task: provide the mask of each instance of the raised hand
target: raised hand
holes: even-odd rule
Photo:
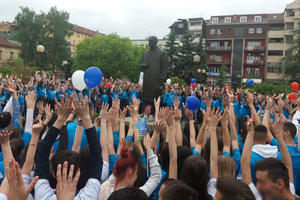
[[[26,97],[26,99],[25,97],[26,101],[27,109],[33,109],[35,108],[36,98],[36,93],[34,91],[30,91]]]
[[[119,111],[120,109],[120,101],[117,97],[114,101],[113,99],[112,107],[116,110]]]
[[[281,133],[283,129],[284,124],[286,121],[285,117],[282,115],[280,115],[280,118],[278,114],[276,114],[275,116],[275,120],[274,124],[272,120],[270,120],[270,127],[272,131],[273,132],[275,137],[277,138],[282,136]]]
[[[63,171],[60,163],[57,167],[56,178],[57,179],[56,192],[57,200],[73,200],[75,196],[76,192],[77,183],[78,183],[80,175],[80,170],[78,169],[74,178],[73,177],[74,169],[74,165],[71,165],[69,173],[67,175],[68,163],[66,160],[63,165]]]
[[[247,91],[247,95],[246,100],[249,105],[253,104],[253,99],[254,101],[253,94],[249,92],[248,93]]]
[[[108,106],[110,105],[106,104],[103,104],[100,112],[100,116],[98,116],[102,119],[100,120],[107,120],[108,114]]]
[[[184,107],[184,113],[186,117],[187,117],[189,121],[193,120],[193,114],[185,105]]]
[[[250,131],[254,131],[254,118],[255,118],[253,113],[251,117],[247,116],[247,127],[248,133]]]
[[[224,112],[222,119],[220,121],[222,125],[223,128],[228,127],[229,121],[229,113],[227,108]]]
[[[270,96],[267,100],[266,110],[270,111],[272,109],[273,105],[273,98],[271,97]]]
[[[178,96],[175,96],[174,100],[173,101],[175,111],[176,110],[178,109],[180,105],[180,101]]]
[[[42,101],[39,101],[37,104],[37,106],[39,114],[44,114],[45,110],[44,111],[44,106]]]
[[[126,107],[124,107],[122,111],[120,113],[120,118],[121,120],[125,120],[128,108]]]
[[[165,127],[164,122],[161,120],[154,123],[154,129],[156,133],[160,133],[163,132],[163,131]]]
[[[217,110],[213,109],[213,110],[208,112],[207,120],[209,128],[210,127],[217,127],[218,124],[222,118],[222,114],[220,109],[218,108]]]
[[[226,95],[225,94],[222,100],[222,103],[224,107],[228,107],[229,105],[229,97]]]
[[[127,107],[130,112],[131,117],[136,120],[138,119],[138,110],[137,112],[132,104],[128,106]]]
[[[86,95],[83,100],[83,98],[81,94],[80,95],[80,102],[76,94],[73,94],[73,103],[75,108],[75,112],[78,117],[82,120],[90,120],[89,109],[88,102],[88,98]],[[70,100],[66,99],[65,103],[64,101],[63,103],[70,107],[66,110],[70,111],[68,110],[72,111],[72,104]],[[67,98],[67,95],[66,96]]]
[[[4,130],[2,132],[1,130],[0,137],[0,144],[4,144],[9,142],[10,135],[12,134],[12,131]]]
[[[138,113],[140,102],[140,101],[138,98],[137,100],[135,96],[133,96],[132,103],[134,111]]]
[[[53,110],[52,110],[50,105],[48,104],[46,104],[44,108],[45,113],[46,115],[45,124],[47,124],[52,118],[53,114]]]
[[[182,111],[179,109],[175,110],[174,111],[174,116],[176,122],[177,120],[177,122],[181,120],[182,116]]]
[[[38,180],[38,177],[34,177],[31,182],[28,186],[26,186],[23,180],[21,171],[18,163],[13,159],[9,162],[9,167],[6,168],[7,174],[8,187],[8,191],[2,191],[3,193],[7,195],[8,199],[18,200],[22,200],[27,199],[28,196],[34,187],[34,186]]]
[[[163,108],[160,108],[158,115],[158,119],[160,120],[164,118],[165,116],[166,108],[162,107]]]
[[[64,123],[68,118],[72,111],[72,99],[67,96],[69,95],[65,95],[65,98],[61,98],[61,102],[56,101],[56,105],[58,110],[58,120],[62,121]]]
[[[161,98],[159,97],[156,99],[155,97],[154,101],[154,105],[156,110],[159,110]]]
[[[144,138],[143,143],[147,151],[151,150],[151,139],[149,134],[147,134]]]
[[[168,108],[167,108],[165,112],[165,117],[167,125],[170,127],[174,124],[174,113],[172,109]]]
[[[32,128],[32,134],[35,135],[40,135],[41,132],[44,126],[44,125],[43,121],[39,120],[39,123],[33,125]]]

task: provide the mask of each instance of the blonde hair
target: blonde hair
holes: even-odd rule
[[[229,176],[235,178],[236,165],[235,164],[234,160],[230,157],[222,155],[218,157],[218,177]]]

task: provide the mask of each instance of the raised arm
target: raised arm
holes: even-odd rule
[[[6,130],[5,130],[1,132],[0,137],[0,141],[3,154],[4,168],[5,169],[9,166],[9,161],[13,159],[13,155],[12,153],[9,139],[12,132],[10,132]],[[5,176],[7,176],[7,171],[5,170]]]
[[[261,124],[260,118],[257,113],[253,103],[254,98],[253,100],[253,94],[249,92],[247,94],[247,102],[249,105],[251,111],[254,116],[255,124],[257,125]]]
[[[293,171],[293,167],[291,157],[282,135],[283,127],[285,120],[284,116],[282,114],[278,120],[278,115],[277,115],[275,120],[275,124],[274,124],[271,122],[270,126],[272,131],[278,142],[280,152],[284,163],[288,169],[289,173],[289,179],[290,183],[294,183]]]
[[[125,141],[125,120],[127,111],[127,107],[123,109],[120,114],[120,127],[119,140],[119,144],[117,152],[117,154],[119,154],[121,150],[122,145],[121,144],[124,139]]]
[[[195,130],[193,117],[193,113],[185,107],[185,112],[184,112],[186,117],[188,118],[189,124],[190,140],[190,147],[196,147],[196,142],[195,137],[196,135]]]
[[[36,96],[35,92],[31,91],[26,97],[27,110],[26,115],[25,132],[30,133],[32,133],[33,120],[33,116],[36,100]]]
[[[158,116],[160,109],[160,104],[161,98],[159,97],[156,99],[154,99],[155,113],[155,121],[158,121],[159,119],[159,114]]]
[[[160,135],[162,132],[165,126],[164,127],[164,122],[162,121],[158,121],[154,123],[154,130],[153,134],[151,138],[151,148],[154,149],[154,152],[156,155],[157,151],[157,146],[159,139]]]
[[[38,144],[40,133],[43,128],[44,125],[42,121],[40,120],[38,124],[33,125],[32,130],[32,135],[28,148],[25,161],[23,166],[22,169],[22,174],[26,174],[26,175],[30,176],[32,169],[33,169],[34,161],[35,156]]]
[[[78,120],[78,121],[75,133],[74,140],[72,148],[72,151],[74,151],[78,153],[79,153],[81,145],[81,141],[83,132],[83,122],[82,120]]]
[[[175,123],[173,111],[172,112],[169,108],[168,110],[167,108],[165,118],[166,118],[167,126],[167,134],[169,150],[169,160],[170,158],[169,167],[169,178],[176,179],[178,178],[178,174],[177,155],[177,148],[175,136],[176,132],[175,127]]]
[[[222,117],[221,122],[223,133],[223,142],[224,144],[223,149],[223,153],[226,152],[229,154],[230,154],[230,138],[228,126],[229,122],[229,114],[228,110],[225,110],[224,112],[224,116]]]
[[[208,130],[210,134],[210,162],[211,172],[210,177],[213,178],[218,178],[218,148],[217,141],[216,128],[222,117],[221,111],[218,109],[217,109],[216,113],[214,108],[213,111],[208,113]]]
[[[267,106],[266,106],[264,115],[263,119],[262,124],[267,127],[268,131],[267,138],[267,142],[270,143],[271,143],[271,142],[273,138],[273,136],[270,131],[270,125],[269,127],[270,123],[269,124],[270,120],[270,114],[273,104],[273,100],[270,96],[267,101]]]
[[[233,100],[234,102],[234,95],[230,92],[228,92],[229,102],[229,123],[231,134],[232,143],[232,147],[233,151],[235,149],[239,149],[238,142],[236,127],[236,125],[234,109]]]
[[[250,166],[251,160],[252,147],[253,143],[254,135],[254,128],[253,119],[248,119],[247,125],[248,133],[244,146],[241,159],[241,170],[242,178],[243,182],[247,184],[248,185],[252,183],[251,172]]]
[[[104,161],[108,163],[109,159],[108,161],[109,156],[108,149],[107,141],[108,137],[107,130],[106,124],[107,126],[108,105],[106,103],[105,105],[103,105],[100,113],[101,123],[101,129],[100,142],[102,150],[102,154],[103,160]]]

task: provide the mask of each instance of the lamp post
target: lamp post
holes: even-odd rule
[[[42,54],[45,50],[45,47],[42,45],[38,45],[36,48],[37,51],[39,56],[39,63],[40,67],[39,65],[41,71],[42,65]]]
[[[198,68],[199,63],[201,59],[202,58],[198,55],[194,55],[193,60],[195,62],[196,66],[196,68]],[[197,75],[198,78],[197,79],[199,80],[199,75]],[[199,70],[197,70],[197,71],[198,71]]]

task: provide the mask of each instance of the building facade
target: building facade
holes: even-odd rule
[[[99,33],[99,32],[88,29],[77,25],[73,24],[72,35],[65,39],[70,43],[70,47],[72,58],[75,55],[76,47],[78,44],[86,38],[95,36],[96,35],[104,36],[104,34]]]
[[[131,44],[142,47],[147,48],[149,47],[149,43],[147,39],[134,39],[130,41],[133,43]],[[158,39],[158,41],[157,45],[160,49],[164,49],[166,44],[167,40],[163,39]]]
[[[18,57],[19,59],[20,49],[20,45],[19,45],[8,40],[0,36],[0,66],[6,65],[10,65],[14,64],[15,61]]]

